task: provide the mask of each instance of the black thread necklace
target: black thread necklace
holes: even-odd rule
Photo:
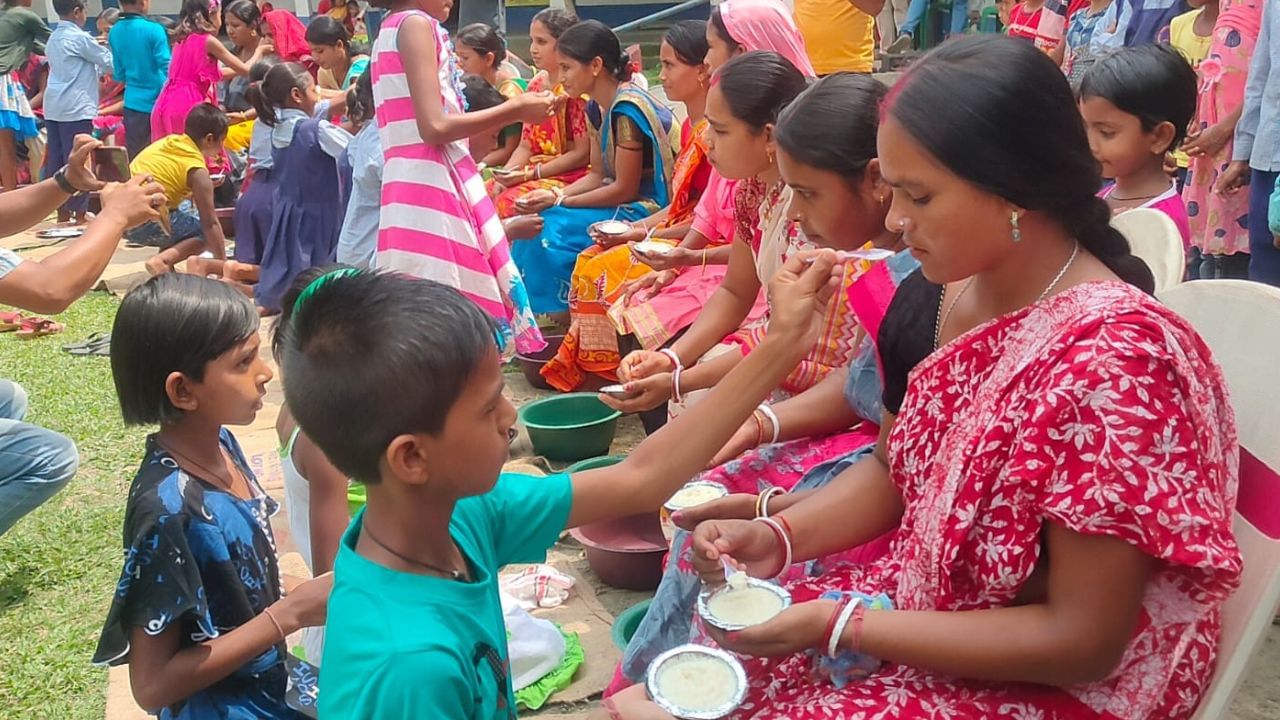
[[[367,524],[362,525],[363,532],[370,540],[405,563],[418,566],[443,575],[454,581],[463,581],[463,573],[459,570],[440,567],[407,556],[392,548],[372,534]]]

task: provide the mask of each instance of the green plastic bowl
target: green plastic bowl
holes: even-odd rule
[[[618,649],[624,652],[646,614],[652,602],[652,599],[645,599],[627,609],[617,617],[611,631],[613,642]]]
[[[626,456],[622,455],[612,455],[608,456],[595,457],[572,464],[563,471],[571,474],[587,470],[607,467],[618,464],[624,460]]]
[[[594,393],[572,393],[546,398],[526,405],[518,411],[520,419],[526,427],[535,452],[550,460],[565,462],[574,462],[607,454],[616,432],[618,419],[621,413],[605,406]]]

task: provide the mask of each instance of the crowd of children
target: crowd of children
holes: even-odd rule
[[[1190,278],[1249,277],[1280,286],[1279,88],[1261,57],[1280,53],[1280,12],[1245,0],[1026,0],[1000,8],[1008,37],[953,38],[913,63],[892,90],[871,77],[876,34],[894,52],[921,43],[928,0],[723,0],[706,20],[675,24],[659,51],[667,96],[687,106],[683,128],[608,27],[557,8],[539,11],[529,28],[533,73],[486,23],[445,30],[453,0],[374,0],[383,17],[370,47],[359,2],[328,2],[310,23],[250,0],[185,0],[172,31],[148,17],[150,0],[125,0],[89,34],[84,0],[52,0],[60,21],[51,30],[18,0],[0,7],[0,183],[17,186],[20,149],[45,126],[47,170],[65,167],[78,135],[121,136],[133,174],[150,177],[164,193],[165,210],[125,237],[158,250],[146,265],[153,277],[124,298],[111,333],[111,367],[125,422],[156,426],[126,500],[125,561],[94,660],[128,664],[135,699],[164,718],[295,718],[319,711],[326,717],[514,717],[497,575],[504,564],[539,561],[565,528],[652,510],[703,471],[735,494],[683,517],[663,588],[618,671],[602,713],[609,718],[667,717],[632,685],[657,653],[692,637],[753,657],[743,718],[946,712],[967,717],[1190,718],[1210,676],[1222,603],[1239,581],[1240,559],[1230,531],[1236,435],[1221,373],[1192,329],[1152,300],[1153,276],[1109,221],[1136,207],[1167,213],[1183,236]],[[569,337],[545,372],[557,387],[623,381],[627,397],[604,402],[645,416],[650,436],[619,465],[539,479],[501,473],[516,416],[503,391],[503,353],[546,347],[535,313],[566,323]],[[269,519],[279,505],[261,489],[229,427],[252,424],[273,374],[259,350],[259,318],[268,315],[286,403],[276,422],[293,533],[315,578],[285,591]],[[692,622],[697,578],[723,572],[721,557],[788,584],[797,603],[774,622],[726,637]],[[882,670],[851,685],[806,652],[822,645]],[[948,35],[974,30],[978,6],[954,2]],[[350,519],[345,494],[350,480],[367,486],[367,507]],[[897,610],[862,608],[852,591],[890,596]],[[60,207],[59,221],[86,222],[86,197]],[[1180,538],[1158,519],[1169,510],[1194,519]],[[886,251],[887,261],[840,258],[824,249]],[[306,661],[301,664],[284,641],[303,627]],[[1155,468],[1173,460],[1187,469],[1171,477]],[[833,630],[852,604],[850,634]]]

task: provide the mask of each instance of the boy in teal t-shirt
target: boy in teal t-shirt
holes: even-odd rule
[[[286,295],[277,337],[288,404],[300,426],[339,469],[367,484],[367,505],[344,535],[335,564],[335,583],[329,604],[324,662],[319,682],[320,711],[323,718],[512,718],[516,716],[496,574],[504,564],[542,561],[564,528],[656,509],[686,481],[700,471],[810,348],[827,297],[834,256],[824,253],[807,265],[800,257],[783,269],[771,290],[775,309],[766,339],[701,402],[640,445],[624,462],[611,467],[541,478],[501,474],[517,414],[505,395],[493,320],[457,291],[429,280],[346,268],[330,271]]]

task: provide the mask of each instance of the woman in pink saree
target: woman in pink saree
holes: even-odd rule
[[[841,565],[788,585],[794,604],[767,622],[730,635],[709,630],[718,645],[746,657],[749,690],[733,718],[937,717],[1060,720],[1184,720],[1191,717],[1213,673],[1222,604],[1238,584],[1242,562],[1232,534],[1239,450],[1223,377],[1209,350],[1189,324],[1150,297],[1153,276],[1110,225],[1105,203],[1092,196],[1100,180],[1069,85],[1054,63],[1029,44],[998,36],[971,36],[946,43],[913,66],[890,94],[879,134],[880,172],[895,191],[888,225],[901,228],[921,268],[935,351],[911,371],[901,411],[870,457],[807,497],[779,498],[768,520],[704,520],[694,531],[694,562],[706,582],[723,583],[725,555],[755,577],[773,577],[788,558],[804,560],[854,546],[901,524],[888,555],[870,565]],[[628,691],[611,702],[613,717],[663,717],[640,693]],[[804,318],[790,303],[774,312]]]

